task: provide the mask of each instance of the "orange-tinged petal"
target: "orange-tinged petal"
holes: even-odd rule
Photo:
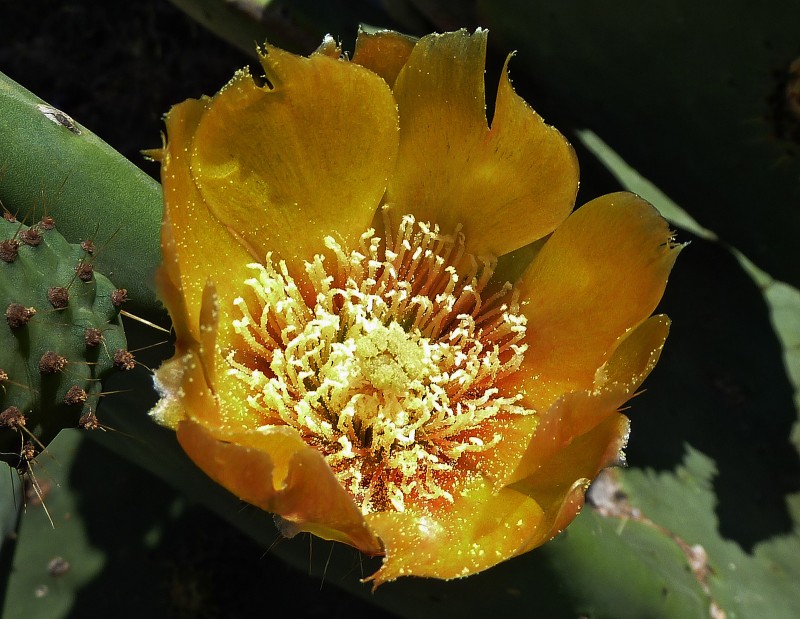
[[[534,498],[542,507],[549,519],[546,525],[537,528],[537,536],[531,536],[519,549],[519,553],[526,552],[547,541],[566,527],[582,507],[584,494],[590,482],[604,468],[621,460],[621,451],[626,443],[629,430],[629,421],[624,415],[615,412],[589,432],[577,438],[566,447],[558,451],[533,474],[508,487]]]
[[[186,385],[183,397],[187,402],[188,417],[209,427],[231,429],[244,429],[258,427],[262,422],[262,417],[247,404],[248,391],[240,381],[231,380],[227,375],[230,369],[227,359],[228,352],[236,343],[230,339],[231,324],[219,323],[219,297],[213,282],[208,282],[204,289],[200,315],[200,338],[193,348],[202,377],[187,376],[183,379]],[[201,403],[193,400],[193,392],[199,385],[210,392],[214,400]],[[220,328],[224,332],[220,339]],[[221,346],[217,346],[219,337]]]
[[[528,319],[526,341],[529,346],[521,372],[526,401],[539,410],[546,410],[561,393],[591,386],[597,369],[606,361],[619,337],[650,315],[662,297],[668,276],[679,250],[671,244],[671,234],[667,223],[650,204],[630,193],[615,193],[597,198],[576,211],[555,231],[518,282],[523,313]]]
[[[175,327],[178,334],[175,356],[160,367],[155,373],[156,384],[161,396],[157,406],[151,413],[158,422],[174,429],[181,420],[190,419],[211,428],[243,429],[261,426],[261,416],[246,405],[247,391],[238,382],[229,380],[226,375],[229,368],[224,355],[217,345],[217,338],[219,334],[219,300],[214,285],[210,282],[204,287],[199,316],[198,339],[192,339],[184,336],[177,322]]]
[[[454,503],[428,513],[424,511],[384,512],[370,514],[366,517],[370,527],[374,530],[383,543],[386,554],[382,567],[370,578],[376,586],[403,576],[428,576],[445,579],[463,577],[480,571],[518,554],[518,549],[532,537],[539,538],[538,531],[546,517],[538,503],[526,495],[506,488],[495,493],[486,481],[478,480],[464,494],[457,497]]]
[[[464,31],[423,37],[416,45],[396,81],[394,91],[400,113],[400,142],[396,169],[390,180],[386,201],[400,213],[411,212],[420,220],[438,223],[447,234],[462,223],[468,251],[474,254],[502,255],[538,239],[552,231],[572,210],[577,189],[578,169],[575,153],[560,133],[547,125],[512,89],[506,69],[501,77],[491,130],[487,124],[484,94],[484,70],[487,32],[480,30],[470,36]]]
[[[580,510],[588,483],[621,447],[620,437],[628,421],[620,415],[605,423],[583,440],[577,443],[574,451],[584,450],[585,459],[578,458],[574,463],[589,463],[582,469],[595,471],[589,476],[575,478],[571,483],[563,484],[564,478],[574,477],[577,469],[571,466],[553,480],[560,484],[537,487],[539,479],[533,478],[495,493],[483,483],[457,500],[455,504],[434,514],[386,512],[367,516],[369,524],[378,534],[385,546],[386,557],[380,570],[370,578],[376,586],[403,576],[429,576],[446,579],[462,577],[478,572],[539,546],[557,534],[571,522]]]
[[[179,423],[188,418],[194,417],[209,418],[219,424],[217,412],[218,406],[217,400],[206,382],[203,365],[194,349],[177,354],[171,359],[162,364],[155,372],[155,381],[161,397],[151,414],[157,422],[175,430]]]
[[[621,450],[625,445],[628,436],[629,422],[626,416],[612,410],[603,420],[586,433],[574,437],[558,450],[551,450],[547,456],[540,459],[540,465],[528,475],[511,483],[508,487],[518,490],[536,498],[546,510],[550,510],[553,505],[560,502],[577,480],[592,480],[601,469],[620,461],[622,457]]]
[[[197,127],[208,108],[208,99],[187,101],[172,108],[166,117],[167,139],[162,162],[162,177],[165,205],[162,233],[163,273],[161,291],[162,297],[173,318],[179,339],[187,337],[199,338],[199,314],[202,303],[202,296],[208,279],[212,278],[217,288],[223,322],[227,324],[233,298],[238,295],[241,282],[250,275],[245,265],[252,260],[247,252],[211,213],[192,179],[188,154]]]
[[[338,60],[342,55],[342,51],[340,46],[330,35],[326,35],[319,47],[315,50],[314,54],[321,54]]]
[[[569,445],[572,440],[590,431],[611,415],[631,397],[656,365],[662,351],[669,331],[670,321],[666,315],[657,315],[649,318],[619,339],[610,358],[596,373],[592,390],[567,393],[547,410],[537,415],[509,416],[493,421],[478,435],[487,442],[495,432],[503,438],[490,452],[464,456],[466,468],[477,470],[499,488],[529,475],[555,452]],[[513,393],[515,389],[514,375],[504,384],[504,391]]]
[[[182,292],[179,262],[171,257],[175,256],[175,245],[171,227],[162,223],[161,236],[162,255],[166,257],[154,275],[159,297],[168,311],[171,319],[174,331],[183,335],[176,340],[176,355],[185,352],[186,348],[195,338],[190,325],[189,311],[186,305],[186,299]]]
[[[507,483],[514,483],[535,473],[556,454],[570,446],[575,440],[589,432],[615,414],[623,398],[624,388],[613,390],[605,390],[597,392],[583,391],[574,392],[564,395],[547,411],[542,415],[536,432],[532,436],[525,452],[518,464],[516,471],[510,477]]]
[[[385,30],[373,33],[369,33],[362,30],[358,34],[352,61],[367,68],[382,77],[390,87],[393,87],[400,71],[407,61],[417,41],[415,38],[392,31]]]
[[[489,451],[463,455],[461,459],[466,470],[473,470],[477,471],[498,490],[507,484],[516,469],[540,423],[538,415],[509,415],[499,419],[495,419],[475,434],[486,442],[490,442],[495,434],[503,438]]]
[[[650,318],[621,338],[608,362],[597,373],[597,379],[590,390],[567,393],[540,415],[536,431],[532,436],[524,454],[518,462],[517,469],[506,483],[512,483],[534,475],[562,450],[568,449],[575,440],[592,432],[611,417],[617,417],[617,411],[635,392],[659,360],[669,329],[669,318],[659,314]]]
[[[186,420],[178,424],[177,435],[183,449],[203,471],[242,500],[279,515],[286,520],[297,524],[298,530],[307,531],[324,538],[348,543],[369,554],[378,554],[381,548],[352,499],[337,481],[320,453],[305,444],[296,432],[287,427],[271,426],[248,432],[209,431],[200,424]]]
[[[606,388],[617,385],[625,385],[625,399],[627,400],[642,383],[656,365],[664,346],[672,322],[665,314],[652,316],[620,338],[607,362],[595,373],[595,387]]]
[[[539,535],[532,538],[518,550],[518,554],[523,554],[545,543],[559,534],[576,518],[584,505],[585,495],[590,484],[590,479],[584,478],[575,481],[568,491],[559,496],[559,501],[552,503],[547,527],[541,526],[538,530]]]
[[[319,53],[305,59],[268,45],[261,59],[269,85],[260,88],[246,72],[240,72],[212,101],[197,130],[191,156],[192,174],[212,212],[262,260],[268,252],[296,266],[324,250],[323,237],[331,235],[346,248],[352,246],[368,227],[382,197],[397,149],[397,114],[394,99],[385,81],[361,66]]]

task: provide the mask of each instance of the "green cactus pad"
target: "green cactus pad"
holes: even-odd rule
[[[103,379],[113,371],[130,369],[133,365],[120,318],[120,306],[125,300],[125,291],[116,288],[108,278],[94,271],[95,250],[89,238],[81,244],[69,244],[57,230],[51,216],[27,226],[6,210],[0,224],[0,308],[5,316],[0,327],[3,345],[0,349],[0,459],[15,467],[21,467],[40,452],[61,429],[69,427],[97,428],[96,410],[101,394]]]
[[[112,276],[119,286],[128,289],[136,314],[158,319],[163,309],[155,296],[152,276],[160,261],[159,233],[162,207],[161,189],[157,183],[84,127],[59,110],[54,108],[0,73],[0,202],[24,210],[34,209],[39,214],[44,210],[57,220],[59,231],[72,243],[97,233],[98,246],[104,246],[94,257],[93,267]],[[0,249],[0,258],[7,249],[3,245]]]

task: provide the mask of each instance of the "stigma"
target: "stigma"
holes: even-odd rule
[[[254,276],[244,282],[247,292],[233,301],[240,315],[232,324],[242,344],[226,354],[229,374],[246,385],[247,405],[262,419],[263,427],[285,425],[296,429],[306,443],[320,451],[343,486],[348,490],[363,513],[404,509],[432,501],[450,501],[478,471],[480,459],[503,440],[497,423],[510,415],[534,414],[520,403],[521,395],[510,391],[508,378],[518,371],[525,353],[526,320],[520,312],[512,285],[493,281],[494,262],[465,254],[463,235],[457,230],[451,235],[442,234],[438,228],[405,215],[396,234],[381,238],[371,229],[362,235],[357,248],[348,251],[330,236],[325,239],[326,252],[305,263],[304,273],[290,273],[285,262],[271,259],[249,265]]]

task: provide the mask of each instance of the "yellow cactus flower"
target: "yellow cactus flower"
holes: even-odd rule
[[[216,96],[177,104],[166,117],[167,137],[161,156],[165,204],[159,289],[176,326],[176,355],[156,372],[162,398],[152,415],[174,430],[183,449],[204,472],[243,500],[275,514],[282,533],[310,532],[385,558],[372,579],[377,585],[407,574],[447,579],[473,574],[541,545],[562,530],[579,513],[587,485],[601,469],[620,460],[629,421],[618,412],[657,362],[670,324],[666,316],[653,316],[677,253],[667,224],[649,204],[628,192],[602,196],[573,212],[579,169],[571,146],[512,90],[506,66],[500,79],[493,116],[487,121],[484,97],[485,30],[426,36],[418,40],[390,32],[360,34],[351,60],[329,38],[308,58],[268,46],[261,51],[264,79],[241,70]]]

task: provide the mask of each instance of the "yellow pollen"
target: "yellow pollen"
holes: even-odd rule
[[[453,500],[453,493],[474,473],[463,454],[489,452],[503,437],[491,428],[499,416],[533,414],[518,403],[521,395],[503,393],[500,383],[519,368],[527,346],[523,342],[526,326],[510,284],[491,287],[493,263],[464,254],[463,235],[448,236],[406,215],[395,238],[382,242],[371,229],[362,235],[359,249],[348,253],[330,237],[324,240],[336,262],[328,269],[322,254],[305,264],[305,275],[314,293],[303,293],[284,262],[275,263],[269,254],[263,264],[250,264],[255,276],[245,282],[252,294],[234,301],[242,316],[232,324],[246,346],[228,353],[229,373],[248,386],[247,404],[262,416],[264,425],[287,425],[296,429],[308,444],[318,449],[365,514],[388,509],[403,511],[410,501]],[[455,266],[470,264],[466,274]]]

